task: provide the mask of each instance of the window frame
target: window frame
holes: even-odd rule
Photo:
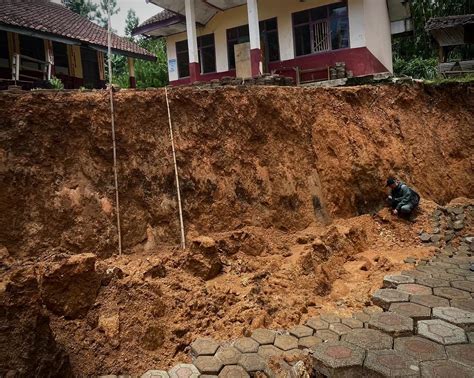
[[[262,41],[262,37],[266,48],[266,54],[269,54],[268,47],[268,38],[267,40],[268,33],[276,33],[276,37],[278,49],[278,59],[270,61],[268,58],[268,63],[276,63],[281,61],[280,36],[278,22],[278,17],[272,17],[267,19],[259,21],[260,41]],[[238,30],[245,27],[249,30],[249,24],[243,24],[227,29],[226,30],[226,41],[228,64],[228,70],[231,71],[236,69],[234,61],[234,67],[231,67],[231,56],[229,46],[229,42],[239,41],[240,35],[236,38],[229,39],[229,33],[234,30]],[[267,30],[266,27],[261,27],[267,25],[265,24],[271,21],[275,21],[276,25],[276,29]],[[249,42],[250,40],[250,31],[249,33]],[[244,41],[239,43],[245,43]],[[234,52],[235,55],[235,49]]]
[[[212,74],[217,72],[217,59],[215,39],[215,33],[210,33],[197,37],[198,52],[200,69],[200,74],[205,75]],[[175,43],[177,67],[178,73],[178,78],[181,79],[190,78],[189,68],[188,68],[188,75],[186,76],[181,76],[179,68],[179,55],[186,53],[187,55],[187,62],[188,67],[189,67],[189,53],[188,40],[187,39],[179,41]],[[212,47],[213,47],[214,59],[214,71],[204,72],[203,67],[203,54],[202,49]],[[212,44],[203,45],[202,42],[204,38],[212,35]],[[182,44],[186,46],[186,50],[178,51],[178,44]]]
[[[10,54],[9,46],[8,33],[7,31],[0,30],[0,34],[1,34],[5,36],[5,40],[3,41],[3,36],[1,40],[4,42],[4,45],[0,43],[0,68],[5,68],[7,69],[11,67],[10,62],[11,59]],[[4,63],[6,64],[1,63],[2,61],[7,63]],[[4,51],[2,47],[2,45],[5,49]]]
[[[229,48],[229,44],[232,42],[237,42],[232,46],[235,46],[235,44],[244,43],[248,43],[246,42],[238,42],[241,38],[241,35],[239,35],[235,38],[229,38],[229,34],[233,31],[239,31],[246,27],[248,32],[248,37],[249,41],[248,42],[250,41],[250,35],[249,26],[248,24],[244,24],[238,26],[227,29],[226,30],[226,46],[227,50],[228,68],[229,71],[234,70],[236,69],[235,54],[235,49],[232,49],[234,54],[234,65],[232,68],[231,63],[231,52]],[[242,35],[243,38],[246,35]]]
[[[337,51],[351,49],[350,37],[349,8],[347,1],[343,1],[341,2],[329,4],[296,12],[291,14],[292,24],[294,58],[297,58]],[[337,49],[334,49],[332,43],[332,19],[347,18],[348,32],[349,39],[348,40],[348,46]],[[314,32],[312,31],[315,24],[319,23],[322,21],[326,21],[328,26],[329,33],[328,38],[329,50],[319,51],[313,51],[314,45]],[[298,55],[297,50],[295,27],[308,26],[310,33],[310,45],[311,53]],[[332,9],[338,8],[341,7],[347,7],[347,16],[343,16],[331,17],[330,13]],[[312,20],[311,16],[311,12],[318,9],[324,9],[326,14],[325,19]],[[302,13],[306,11],[309,15],[307,22],[295,23],[294,16],[299,13]]]

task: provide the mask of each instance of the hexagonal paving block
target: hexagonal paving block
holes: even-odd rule
[[[314,331],[312,328],[306,326],[300,325],[296,326],[295,326],[289,329],[289,333],[294,336],[298,338],[306,337],[311,336],[313,335]]]
[[[474,293],[474,282],[472,281],[463,280],[459,281],[452,281],[451,283],[452,287],[469,292]]]
[[[352,314],[353,318],[361,322],[366,323],[370,320],[370,315],[366,314],[367,313],[360,311],[362,312],[357,312]]]
[[[418,284],[433,288],[438,287],[447,287],[451,286],[449,281],[436,278],[422,277],[414,279],[416,280],[414,281]]]
[[[433,289],[435,295],[441,297],[452,300],[455,299],[470,299],[471,297],[470,293],[459,289],[453,288],[443,287],[439,287]]]
[[[353,318],[344,318],[340,320],[343,322],[341,323],[353,329],[363,328],[364,326],[363,322],[360,320]],[[369,317],[368,320],[370,319]]]
[[[470,369],[462,365],[452,361],[448,360],[440,360],[436,361],[428,361],[420,363],[421,373],[422,377],[433,378],[449,377],[464,378],[472,378],[472,373]]]
[[[304,359],[304,357],[308,355],[308,352],[301,349],[291,349],[293,350],[286,351],[284,352],[285,360],[291,364],[291,363],[296,362],[300,360]]]
[[[266,345],[273,344],[274,341],[276,336],[276,332],[271,330],[265,329],[257,329],[255,330],[254,330],[251,336],[251,338],[258,342],[261,345]]]
[[[437,307],[433,309],[433,318],[441,319],[453,324],[466,330],[467,331],[474,331],[474,313],[453,307]]]
[[[272,357],[282,355],[284,352],[280,349],[276,347],[273,345],[263,345],[259,347],[258,354],[265,359],[268,359]]]
[[[168,372],[164,371],[154,370],[149,370],[140,377],[143,378],[169,378],[169,376]]]
[[[218,350],[215,356],[217,358],[225,365],[236,365],[242,353],[235,348],[231,346],[221,346]]]
[[[330,377],[335,376],[335,370],[339,373],[343,372],[345,376],[357,376],[361,374],[363,361],[365,356],[365,351],[361,348],[349,343],[341,341],[331,342],[323,343],[315,347],[313,355],[314,359],[314,368],[317,373]]]
[[[317,332],[316,330],[315,336],[320,338],[324,341],[338,341],[340,337],[335,333],[333,331],[327,330],[318,330]]]
[[[456,326],[439,319],[434,319],[432,320],[425,320],[418,322],[418,334],[436,342],[443,345],[449,345],[463,343],[467,342],[466,334],[462,328]]]
[[[341,318],[338,316],[334,314],[330,313],[325,313],[327,314],[322,314],[320,315],[320,319],[328,323],[339,323],[341,322]]]
[[[378,306],[374,305],[370,306],[367,306],[363,308],[363,312],[371,316],[371,315],[383,312],[383,309]]]
[[[438,274],[441,269],[439,268],[427,265],[418,265],[416,269],[417,271],[426,273],[431,274]]]
[[[397,289],[401,291],[410,295],[428,295],[432,294],[432,289],[429,287],[417,284],[400,284],[402,285],[398,285]]]
[[[397,289],[379,289],[373,294],[372,299],[373,303],[377,305],[386,310],[389,308],[391,303],[402,302],[407,302],[409,299],[409,295]]]
[[[346,325],[345,325],[341,323],[332,323],[334,324],[330,324],[329,330],[332,331],[338,335],[341,336],[351,331],[352,329]]]
[[[369,323],[369,328],[377,329],[389,334],[392,336],[410,336],[413,332],[414,324],[413,319],[391,312],[387,312],[379,314],[373,315]]]
[[[474,344],[464,344],[460,345],[452,345],[446,347],[446,351],[449,359],[456,362],[474,369]]]
[[[276,347],[284,351],[285,351],[298,348],[298,340],[296,337],[289,335],[277,335],[274,344]]]
[[[408,302],[403,303],[394,303],[390,305],[389,311],[411,318],[416,321],[420,320],[429,319],[431,315],[431,308],[427,307],[414,303]]]
[[[316,318],[311,318],[306,321],[305,325],[315,330],[315,331],[329,328],[329,323],[322,320],[318,317],[314,317]]]
[[[315,347],[317,345],[323,342],[324,341],[320,338],[315,336],[310,336],[308,337],[304,337],[299,339],[298,343],[298,347],[303,349],[308,348],[306,349],[311,349]]]
[[[416,270],[412,270],[408,271],[403,271],[399,274],[416,278],[419,277],[431,277],[431,274],[429,273],[423,272]]]
[[[194,356],[198,357],[199,356],[205,356],[214,355],[216,352],[219,346],[219,344],[215,341],[211,339],[201,338],[197,338],[191,345],[191,352]]]
[[[449,300],[433,295],[415,295],[410,297],[410,302],[422,305],[428,307],[432,308],[437,307],[449,306]]]
[[[198,378],[200,375],[199,371],[194,365],[190,364],[178,364],[170,370],[169,369],[169,374],[170,378]]]
[[[253,339],[249,337],[244,337],[236,340],[233,344],[233,346],[241,352],[244,353],[255,353],[257,352],[260,344]]]
[[[255,353],[252,353],[248,354],[242,354],[239,360],[238,365],[242,366],[248,373],[253,373],[259,371],[264,371],[267,367],[267,365],[265,361],[259,354]]]
[[[447,358],[445,350],[445,347],[425,338],[417,336],[413,336],[411,337],[406,337],[396,338],[394,341],[394,350],[401,352],[402,354],[406,354],[413,359],[419,362],[425,361],[445,359]]]
[[[470,274],[471,273],[467,270],[462,269],[458,268],[452,268],[450,269],[446,269],[446,272],[450,274],[453,274],[458,275],[461,277],[465,277],[465,276]]]
[[[250,378],[250,376],[245,370],[245,369],[240,366],[236,366],[234,365],[232,366],[225,366],[219,374],[218,377],[221,378]]]
[[[416,283],[414,277],[407,276],[401,275],[388,275],[384,277],[383,282],[383,287],[386,288],[395,288],[400,284]]]
[[[196,358],[193,362],[194,364],[197,368],[202,374],[206,374],[217,375],[223,367],[224,365],[222,361],[216,357],[214,356],[201,356]]]
[[[364,349],[373,350],[391,349],[393,344],[393,338],[390,336],[377,330],[371,329],[355,329],[347,334],[342,336],[342,340],[348,342]]]
[[[394,350],[369,350],[364,365],[366,369],[382,374],[383,376],[392,377],[396,376],[401,377],[419,376],[419,367],[417,362],[405,354]]]
[[[459,300],[454,300],[450,301],[452,307],[455,307],[466,311],[473,312],[474,312],[474,299],[461,299]]]
[[[458,275],[453,274],[444,272],[440,272],[434,276],[437,278],[450,281],[463,279],[463,277]]]

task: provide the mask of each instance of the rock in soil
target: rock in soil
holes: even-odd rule
[[[47,308],[55,314],[71,319],[84,317],[89,309],[94,304],[101,282],[101,278],[95,269],[96,257],[94,254],[79,254],[59,262],[55,262],[45,265],[44,270],[41,275],[40,284],[41,297]]]

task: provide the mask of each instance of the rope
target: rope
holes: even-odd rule
[[[112,66],[111,59],[112,55],[111,46],[111,37],[112,33],[111,20],[111,12],[110,10],[111,4],[110,0],[107,8],[108,18],[108,63],[109,85],[110,102],[111,118],[112,140],[113,144],[113,162],[114,180],[115,186],[116,208],[117,227],[118,235],[118,251],[120,256],[122,253],[122,244],[121,229],[120,212],[119,195],[118,182],[117,159],[116,145],[115,126],[114,104],[113,97],[112,74]]]
[[[171,143],[173,156],[175,174],[177,190],[178,205],[179,213],[180,226],[181,236],[181,247],[184,251],[186,247],[185,240],[184,224],[183,219],[181,198],[180,189],[180,184],[179,179],[177,162],[175,148],[173,130],[170,109],[167,87],[165,87],[165,94],[167,106],[168,117]]]

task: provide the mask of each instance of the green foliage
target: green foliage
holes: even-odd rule
[[[474,0],[411,0],[411,7],[414,26],[414,31],[413,36],[397,38],[393,40],[394,64],[394,70],[397,75],[406,75],[421,79],[435,79],[437,75],[437,62],[438,51],[436,47],[433,43],[430,35],[425,29],[426,24],[430,18],[466,14],[474,12]],[[453,50],[450,54],[450,59],[466,59],[472,52],[467,45]]]
[[[96,23],[100,20],[100,13],[98,5],[91,2],[91,0],[61,0],[62,4],[74,12],[83,16]]]
[[[133,9],[129,9],[127,13],[125,30],[125,34],[130,40],[134,41],[134,37],[132,37],[132,32],[139,24],[139,19],[136,14],[136,13]]]
[[[51,85],[52,88],[55,89],[61,90],[64,89],[64,85],[62,81],[58,78],[54,76],[53,75],[49,81]]]
[[[110,16],[112,16],[120,12],[120,8],[117,5],[117,0],[100,0],[98,15],[98,24],[106,28],[108,27],[108,15],[110,11]]]
[[[424,59],[420,57],[418,57],[408,60],[400,58],[395,58],[394,63],[394,72],[398,75],[403,75],[410,76],[416,79],[435,79],[437,75],[437,68],[438,62],[436,58],[432,58]]]
[[[164,39],[146,39],[139,42],[140,46],[146,49],[158,57],[156,62],[137,60],[135,66],[135,73],[138,88],[157,87],[162,87],[168,85],[168,71],[166,47]]]
[[[157,61],[155,62],[140,60],[135,60],[135,76],[138,89],[139,88],[158,87],[162,87],[168,84],[168,73],[166,47],[164,39],[147,39],[140,37],[133,37],[132,32],[139,24],[139,20],[134,10],[130,9],[127,14],[125,31],[126,37],[157,56]],[[126,57],[114,56],[113,61],[114,83],[123,88],[129,88],[129,79],[127,61]]]
[[[429,59],[437,56],[437,50],[433,47],[430,34],[425,29],[426,24],[430,18],[437,17],[442,17],[454,15],[468,14],[474,12],[474,1],[470,0],[411,0],[411,7],[414,26],[414,32],[412,36],[400,38],[394,40],[394,52],[395,58],[400,58],[406,60],[417,58]]]

